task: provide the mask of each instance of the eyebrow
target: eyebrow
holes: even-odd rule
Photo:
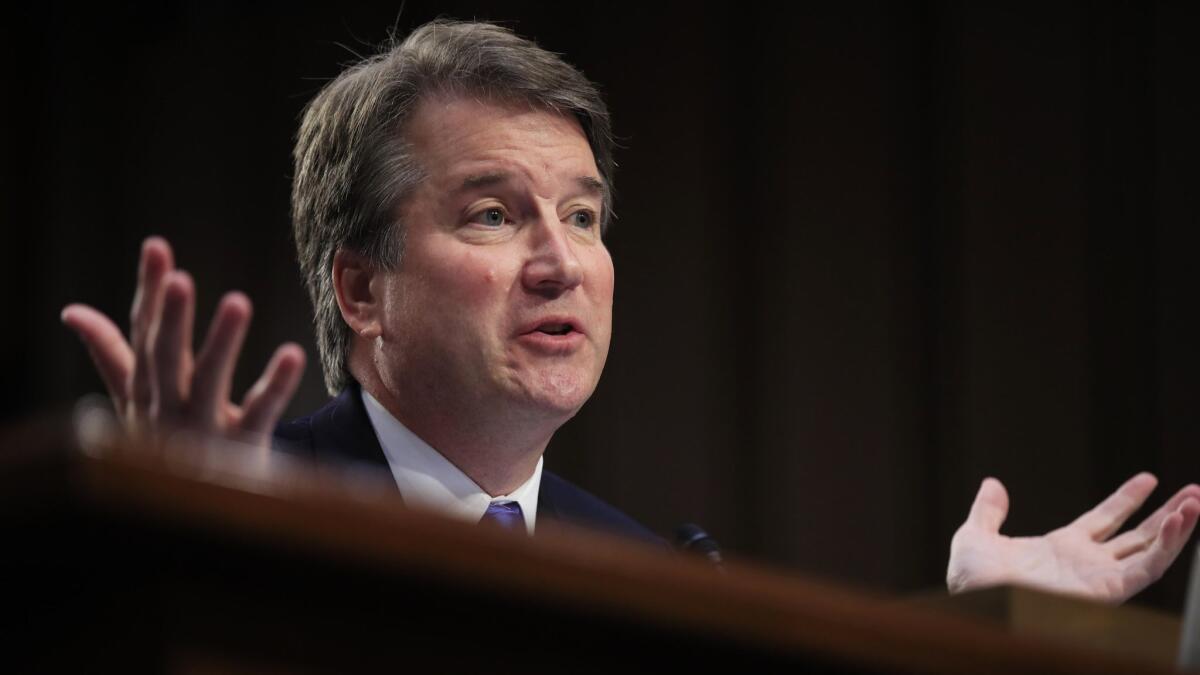
[[[588,193],[606,200],[608,196],[608,188],[606,183],[592,176],[580,176],[575,179],[577,184]]]
[[[513,179],[513,174],[509,172],[489,172],[470,176],[464,179],[458,191],[464,192],[492,186],[508,182]],[[607,183],[595,177],[585,175],[575,178],[575,183],[586,193],[605,199],[608,195]]]
[[[507,182],[512,178],[512,174],[505,172],[490,172],[487,173],[469,176],[464,179],[458,191],[463,192]]]

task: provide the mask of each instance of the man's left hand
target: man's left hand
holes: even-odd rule
[[[1007,492],[998,479],[984,479],[969,515],[952,539],[946,582],[951,593],[991,586],[1011,584],[1035,587],[1054,592],[1076,595],[1114,604],[1124,601],[1161,577],[1188,541],[1200,515],[1200,485],[1188,484],[1138,526],[1119,535],[1113,536],[1156,487],[1157,479],[1147,472],[1132,477],[1107,499],[1066,526],[1039,537],[1010,537],[1000,534],[1000,528],[1007,515],[1009,503]]]

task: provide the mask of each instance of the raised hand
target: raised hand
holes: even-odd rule
[[[271,431],[297,388],[306,358],[302,349],[292,342],[278,347],[261,376],[237,406],[230,398],[234,370],[252,314],[250,299],[234,291],[222,297],[199,355],[192,355],[192,334],[195,310],[194,282],[186,272],[175,269],[171,248],[163,238],[151,237],[143,243],[136,292],[132,308],[129,341],[109,318],[89,305],[71,304],[62,311],[62,321],[80,336],[104,382],[119,416],[130,433],[156,435],[179,429],[237,438],[264,446],[269,445]]]
[[[1200,486],[1192,484],[1183,488],[1134,529],[1113,536],[1147,498],[1158,482],[1152,474],[1142,473],[1131,478],[1103,502],[1068,525],[1040,537],[1008,537],[999,533],[1010,503],[1004,486],[995,478],[984,479],[968,517],[953,537],[946,582],[951,593],[1004,584],[1022,585],[1114,603],[1121,603],[1161,577],[1182,549],[1195,527],[1200,510]]]

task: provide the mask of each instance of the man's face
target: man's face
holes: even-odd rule
[[[422,101],[405,131],[427,177],[400,209],[406,239],[399,269],[377,278],[383,297],[383,349],[377,350],[378,370],[388,390],[403,402],[506,414],[571,417],[593,392],[605,362],[610,340],[614,273],[612,261],[599,233],[604,187],[585,136],[576,120],[528,106],[485,103],[468,97],[435,97]]]

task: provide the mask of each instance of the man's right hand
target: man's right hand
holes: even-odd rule
[[[150,237],[143,243],[137,286],[132,308],[129,341],[109,318],[89,305],[71,304],[62,310],[62,321],[79,335],[106,385],[117,413],[130,433],[155,436],[180,429],[246,440],[262,446],[269,446],[273,427],[297,388],[306,361],[303,349],[292,342],[278,347],[262,375],[247,393],[240,406],[229,400],[234,370],[251,317],[251,303],[243,293],[230,292],[221,299],[202,349],[193,357],[192,334],[195,310],[195,288],[189,274],[175,268],[171,247],[164,238]]]

